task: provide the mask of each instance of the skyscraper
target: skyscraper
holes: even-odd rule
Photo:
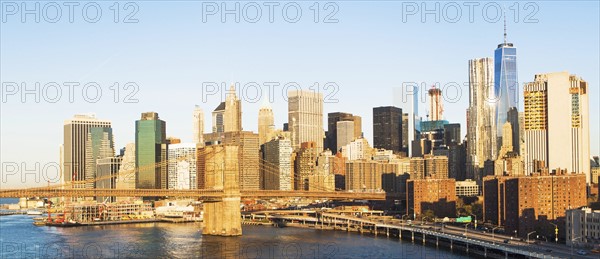
[[[64,121],[64,140],[62,149],[63,168],[63,177],[66,183],[74,181],[82,181],[90,178],[92,173],[85,169],[88,167],[88,158],[93,157],[87,151],[88,134],[92,128],[111,128],[111,122],[107,120],[99,120],[92,114],[88,115],[76,115],[71,119]],[[73,185],[74,188],[82,188],[86,186],[82,184]],[[99,141],[98,144],[103,143]]]
[[[102,189],[117,189],[118,174],[122,161],[122,157],[118,156],[116,157],[109,157],[98,159],[96,161],[96,177],[99,179],[96,183],[95,188]],[[97,196],[96,201],[100,203],[105,202],[115,202],[117,197],[111,196],[105,197]]]
[[[85,172],[86,188],[96,188],[96,180],[98,173],[97,161],[106,158],[112,158],[114,155],[114,145],[112,132],[112,128],[108,127],[96,127],[88,129],[87,140],[85,144],[86,162]]]
[[[262,175],[264,189],[269,190],[292,190],[292,160],[291,162],[292,154],[291,141],[288,139],[274,139],[267,142],[263,145],[263,153],[264,155]]]
[[[514,152],[513,144],[512,125],[512,124],[508,121],[504,123],[503,128],[503,135],[501,147],[498,158],[503,158],[510,152]]]
[[[261,107],[259,111],[258,118],[258,126],[259,142],[259,146],[269,141],[272,136],[272,132],[274,131],[274,117],[272,108],[267,104],[269,103],[264,103]]]
[[[373,142],[374,148],[381,148],[391,150],[395,153],[398,153],[402,151],[402,115],[403,117],[402,109],[392,106],[388,106],[384,107],[377,107],[373,108]]]
[[[248,131],[238,131],[236,132],[225,132],[223,140],[223,144],[228,145],[233,145],[238,146],[238,158],[237,162],[239,163],[239,185],[242,190],[258,190],[260,185],[260,168],[259,161],[260,157],[259,152],[260,151],[259,138],[258,134]]]
[[[326,143],[325,148],[331,150],[333,154],[336,154],[340,146],[337,142],[338,137],[338,132],[337,123],[341,121],[352,122],[354,126],[352,136],[350,141],[362,137],[362,126],[361,128],[362,121],[361,117],[354,115],[350,113],[340,112],[334,112],[332,113],[328,113],[328,121],[326,137]]]
[[[437,88],[436,89],[434,84],[433,88],[428,91],[428,94],[430,98],[430,109],[429,113],[430,119],[431,121],[435,121],[442,120],[443,118],[443,110],[442,93],[441,89]]]
[[[444,127],[444,144],[447,146],[451,146],[460,144],[462,140],[460,128],[461,125],[458,123],[452,123],[450,124],[445,124]]]
[[[224,132],[224,124],[225,118],[224,120],[225,114],[225,108],[226,102],[222,102],[213,110],[212,115],[212,133],[219,134]]]
[[[237,132],[242,130],[241,101],[237,98],[234,85],[232,85],[226,96],[224,116],[224,132]]]
[[[337,134],[336,132],[337,138],[336,140],[337,146],[335,149],[337,151],[354,140],[354,122],[352,121],[339,121],[335,124],[337,124],[336,128]]]
[[[410,121],[409,114],[405,112],[402,116],[402,150],[405,154],[405,156],[408,156],[409,149],[410,143],[409,131],[410,125],[409,126]]]
[[[498,45],[494,55],[495,62],[494,67],[494,101],[496,105],[496,133],[498,138],[502,138],[502,127],[507,120],[507,116],[508,112],[511,107],[518,107],[518,88],[516,50],[512,43],[508,43],[506,39],[506,22],[505,20],[504,42]]]
[[[193,139],[194,143],[202,144],[203,146],[204,142],[204,113],[200,106],[196,105],[193,114]]]
[[[591,182],[590,169],[589,98],[587,91],[587,82],[578,77],[567,72],[555,72],[557,73],[537,74],[534,81],[524,85],[524,107],[525,119],[524,123],[526,150],[526,173],[533,173],[536,161],[550,170],[561,168],[570,172],[586,174],[586,183]]]
[[[301,143],[308,142],[314,142],[317,152],[320,153],[323,149],[324,136],[323,123],[323,97],[322,93],[309,91],[295,90],[288,93],[288,121],[289,129],[292,133],[291,139],[293,148],[295,149],[299,148]]]
[[[166,144],[166,122],[159,119],[158,113],[154,112],[147,112],[141,114],[141,119],[136,122],[135,149],[136,169],[138,170],[136,176],[136,189],[160,189],[168,183],[163,183],[161,179],[166,178],[160,174],[166,166],[166,161],[167,157],[163,155],[164,151],[161,145]]]
[[[405,113],[408,121],[402,124],[408,126],[403,135],[402,142],[404,152],[410,156],[414,156],[422,152],[413,152],[413,148],[412,144],[414,140],[420,140],[420,123],[421,119],[419,116],[418,108],[419,100],[419,86],[415,83],[404,83],[401,88],[395,88],[393,93],[395,106],[400,107]]]
[[[469,60],[469,107],[467,110],[467,178],[469,178],[481,181],[481,171],[486,160],[495,160],[497,156],[497,145],[495,113],[493,79],[493,60],[490,58],[481,58],[477,59]]]
[[[519,113],[516,107],[510,107],[507,114],[507,122],[509,122],[511,126],[511,132],[512,142],[513,152],[517,154],[521,153],[520,152],[520,146],[521,138],[520,140],[521,135],[520,130],[521,127],[519,119]]]
[[[198,147],[202,145],[195,143],[178,143],[176,144],[169,144],[168,149],[168,189],[197,189],[197,155]]]
[[[135,147],[136,147],[135,143],[128,143],[122,152],[122,158],[120,166],[118,172],[115,185],[117,189],[135,189],[136,179],[136,172],[135,168],[136,162],[135,155],[136,157]],[[128,199],[128,197],[117,197],[116,200],[119,201]]]
[[[309,176],[315,173],[317,169],[317,158],[319,153],[317,150],[316,144],[313,142],[303,142],[298,149],[294,163],[294,169],[293,184],[294,190],[309,190]]]

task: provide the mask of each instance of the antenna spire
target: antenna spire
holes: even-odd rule
[[[503,11],[504,21],[504,42],[505,46],[507,42],[507,30],[506,15],[505,11]]]

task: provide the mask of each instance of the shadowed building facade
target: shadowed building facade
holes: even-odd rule
[[[385,107],[377,107],[373,108],[373,144],[374,148],[381,148],[391,150],[395,153],[399,153],[403,151],[402,141],[403,133],[402,131],[403,117],[402,109],[391,106]]]

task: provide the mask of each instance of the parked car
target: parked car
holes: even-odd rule
[[[578,250],[577,253],[579,255],[587,255],[587,252],[583,250]]]
[[[507,244],[511,241],[509,239],[505,239],[503,242],[506,244]]]

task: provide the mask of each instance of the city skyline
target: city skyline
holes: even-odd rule
[[[209,98],[206,103],[202,103],[202,97],[199,90],[201,83],[207,81],[226,82],[228,86],[231,81],[252,82],[252,77],[245,73],[238,75],[222,75],[226,69],[221,69],[224,71],[211,80],[206,80],[193,84],[189,84],[182,88],[191,92],[190,96],[170,96],[171,91],[166,88],[162,89],[149,87],[145,84],[140,84],[138,104],[120,103],[108,108],[106,98],[97,104],[85,103],[80,99],[74,104],[67,103],[49,104],[39,104],[31,105],[10,101],[2,104],[2,144],[3,161],[35,163],[58,161],[58,148],[61,140],[52,137],[62,134],[59,122],[76,114],[89,111],[96,111],[97,117],[112,121],[115,143],[115,150],[121,148],[134,140],[133,127],[135,119],[140,113],[150,111],[158,112],[169,125],[168,136],[174,136],[180,138],[186,142],[192,142],[192,126],[189,118],[194,106],[198,103],[206,113],[204,122],[210,122],[209,113],[215,106],[212,102],[225,101],[220,98]],[[519,47],[519,66],[520,90],[518,90],[520,107],[522,107],[522,87],[525,82],[532,81],[534,74],[567,71],[585,79],[590,84],[591,144],[591,155],[598,155],[598,149],[598,133],[598,118],[592,115],[598,110],[598,87],[598,74],[588,72],[594,70],[595,63],[586,62],[580,58],[574,61],[588,64],[589,68],[583,69],[566,61],[564,67],[559,63],[548,66],[547,62],[539,62],[532,64],[535,56],[547,54],[542,51],[531,48],[532,44],[537,45],[541,44],[541,40],[533,35],[524,38],[523,33],[534,33],[533,25],[509,24],[509,40]],[[363,91],[356,85],[367,85],[364,79],[347,84],[346,79],[334,80],[339,87],[339,94],[333,96],[340,101],[336,103],[324,103],[324,115],[330,112],[348,112],[363,117],[363,130],[369,143],[373,145],[372,131],[369,126],[373,122],[369,112],[372,107],[391,105],[395,105],[394,100],[382,98],[373,100],[371,91]],[[12,112],[21,111],[26,116],[41,107],[48,108],[50,116],[44,116],[37,124],[43,125],[50,133],[42,138],[32,135],[32,142],[40,143],[39,149],[34,152],[30,152],[33,148],[27,145],[10,150],[31,130],[16,127],[19,116],[11,115]],[[449,59],[445,57],[440,61],[461,64],[456,69],[461,78],[466,78],[467,60],[476,57],[490,57],[501,36],[501,22],[493,24],[483,24],[488,26],[485,37],[490,37],[484,44],[478,41],[473,42],[474,50],[469,51],[468,57],[457,59]],[[422,77],[421,73],[428,70],[422,66],[416,66],[422,71],[414,76],[409,76],[389,85],[378,83],[378,75],[385,74],[394,74],[384,69],[370,77],[374,85],[378,85],[376,89],[380,96],[386,96],[386,92],[391,93],[393,89],[400,86],[402,82],[411,82],[410,78],[415,78],[417,82],[424,81],[454,82],[448,79],[453,77],[447,75],[438,77],[445,80],[435,80],[430,72],[427,77]],[[462,91],[461,103],[453,103],[445,102],[445,118],[451,122],[459,122],[462,126],[463,137],[467,131],[464,118],[467,106],[464,101],[469,88],[465,87]],[[242,129],[255,132],[259,131],[256,124],[260,101],[255,103],[249,102],[248,98],[242,98],[242,106],[244,111]],[[325,75],[318,75],[316,80],[310,80],[311,77],[301,73],[302,81],[286,74],[283,78],[291,78],[295,80],[276,80],[283,83],[297,81],[305,90],[315,83],[310,81],[319,81],[321,89],[325,83],[332,80]],[[275,95],[276,101],[272,104],[276,128],[282,128],[282,124],[287,120],[285,113],[286,108],[282,105],[283,97]],[[5,65],[16,57],[8,53],[2,60],[2,69],[3,79],[8,74],[7,82],[13,77],[15,81],[22,80],[18,75],[22,73]],[[159,101],[155,98],[162,93],[182,101],[177,101],[166,99],[159,99],[166,102],[164,106],[152,102]],[[334,78],[343,78],[352,72],[336,71],[332,72]],[[360,92],[365,95],[365,99],[360,101],[360,105],[353,104],[358,100],[352,92]],[[422,101],[419,106],[421,117],[425,118],[427,103]],[[114,104],[107,82],[104,95],[108,96],[108,103]],[[101,72],[94,76],[96,78],[107,71],[100,61]],[[8,36],[16,32],[8,30],[1,33]],[[424,57],[428,57],[426,47],[420,52]],[[588,51],[593,52],[589,56],[593,58],[595,49],[588,47]],[[117,81],[126,82],[127,78],[119,76]],[[211,132],[209,126],[205,123],[204,132]],[[264,82],[268,82],[268,76],[264,74],[255,78],[267,78]],[[11,42],[7,48],[3,43],[3,54],[9,49]],[[547,45],[557,47],[560,41],[556,41],[556,45],[551,42]],[[163,80],[156,80],[156,83],[170,84]],[[540,19],[540,24],[552,21]],[[243,71],[235,66],[232,70]],[[460,41],[464,44],[468,40],[464,39]],[[442,67],[434,71],[443,71]],[[596,10],[598,5],[592,5]],[[594,38],[589,44],[594,44]],[[157,92],[152,95],[148,92]],[[48,80],[38,79],[43,82]],[[3,42],[7,37],[3,36]],[[429,43],[427,47],[433,47]],[[448,67],[450,71],[455,69]],[[384,81],[395,81],[387,79]]]

